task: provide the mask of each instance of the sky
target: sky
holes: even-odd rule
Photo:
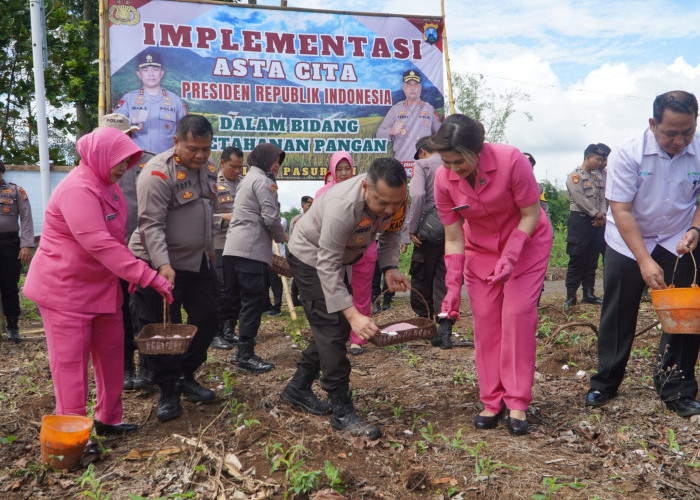
[[[642,133],[648,124],[654,97],[666,91],[680,89],[700,94],[700,2],[687,1],[605,0],[530,0],[489,2],[466,0],[445,0],[446,30],[451,72],[482,74],[486,85],[497,93],[513,88],[529,94],[531,100],[518,103],[506,130],[506,142],[534,155],[537,161],[534,173],[540,182],[545,179],[563,188],[568,174],[581,163],[587,144],[603,142],[613,148],[628,136]],[[423,15],[441,15],[441,0],[353,0],[288,0],[288,7],[321,9],[360,12]],[[299,204],[300,195],[314,194],[321,182],[287,182],[280,184],[280,200],[284,211]],[[259,5],[280,5],[279,0],[258,0]],[[529,122],[524,113],[533,116]]]

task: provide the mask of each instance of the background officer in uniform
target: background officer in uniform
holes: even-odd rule
[[[18,285],[22,265],[26,265],[30,262],[34,245],[34,238],[33,223],[29,201],[25,191],[20,187],[3,179],[6,167],[0,159],[0,292],[3,310],[6,318],[6,335],[9,341],[20,342],[18,323],[20,312],[19,292]]]
[[[606,218],[605,185],[600,170],[607,156],[606,150],[596,144],[591,144],[585,149],[583,164],[569,175],[566,182],[570,200],[570,213],[567,225],[567,252],[569,260],[565,282],[567,290],[567,297],[563,307],[576,305],[576,293],[580,284],[584,285],[582,302],[598,305],[602,304],[602,300],[594,295],[595,273],[598,263],[598,257],[603,247]]]
[[[124,299],[122,307],[122,314],[125,338],[124,345],[124,378],[123,389],[127,390],[143,388],[151,384],[144,356],[139,356],[138,375],[134,361],[134,352],[138,349],[133,337],[139,332],[134,331],[132,323],[128,296],[129,282],[120,279]],[[125,246],[128,244],[133,232],[137,228],[138,214],[136,183],[138,176],[149,160],[155,155],[148,151],[144,151],[134,167],[128,169],[118,182],[127,205],[127,216]],[[123,115],[114,113],[104,115],[100,123],[100,127],[106,127],[118,129],[131,138],[133,132],[139,130],[138,126],[130,124],[129,120]]]
[[[229,146],[222,152],[219,164],[216,187],[216,197],[213,203],[214,229],[214,244],[216,259],[215,269],[220,294],[219,311],[219,325],[217,331],[217,335],[212,342],[211,347],[218,349],[231,350],[234,344],[238,341],[235,330],[240,310],[240,292],[238,287],[226,282],[223,267],[223,252],[226,240],[226,236],[231,220],[236,192],[243,178],[242,171],[244,154],[238,147]]]
[[[411,307],[418,316],[436,319],[434,304],[441,305],[446,292],[444,254],[444,231],[442,241],[422,241],[418,234],[418,229],[423,219],[430,210],[435,211],[434,184],[435,173],[442,164],[442,160],[439,154],[431,150],[428,143],[430,135],[420,139],[416,144],[415,158],[416,162],[409,188],[411,203],[406,220],[407,233],[414,245],[410,270],[412,288],[410,296]],[[449,336],[441,337],[436,336],[432,341],[433,345],[446,349],[453,347]],[[425,305],[414,289],[424,297],[429,309],[425,311]]]
[[[146,355],[153,383],[159,385],[160,393],[156,417],[162,422],[181,416],[180,393],[195,402],[212,402],[216,396],[214,392],[201,386],[194,378],[194,372],[206,361],[207,351],[216,331],[218,295],[213,267],[214,259],[212,201],[215,194],[216,168],[209,160],[213,130],[211,125],[202,115],[186,115],[178,124],[173,148],[154,157],[145,167],[137,183],[138,215],[138,227],[133,233],[129,247],[136,256],[148,262],[173,284],[174,301],[171,306],[171,315],[174,323],[181,321],[180,308],[184,306],[190,324],[197,326],[197,331],[187,352],[181,355]],[[149,323],[163,323],[163,302],[161,296],[147,288],[139,287],[131,297],[132,318],[136,332]]]
[[[173,139],[178,121],[188,113],[183,101],[175,94],[161,87],[161,80],[165,74],[159,53],[152,50],[147,50],[138,55],[138,69],[136,73],[144,86],[124,94],[115,107],[114,112],[128,117],[131,124],[138,126],[139,130],[133,132],[132,139],[141,149],[158,154],[173,147]]]
[[[314,199],[310,196],[301,196],[301,204],[302,212],[291,219],[289,227],[289,235],[291,238],[292,232],[296,224],[303,215],[306,214],[311,207]],[[295,280],[292,278],[291,285],[291,292],[293,304],[295,307],[303,305],[299,299],[299,291]]]
[[[377,254],[380,265],[385,272],[388,285],[392,291],[404,291],[408,286],[407,280],[398,270],[399,231],[388,231],[394,213],[405,208],[406,192],[406,175],[403,166],[396,159],[380,158],[373,161],[367,173],[341,182],[316,200],[307,214],[299,221],[290,240],[288,258],[292,272],[297,280],[303,307],[313,335],[293,377],[279,396],[282,400],[313,414],[321,415],[331,410],[328,404],[319,400],[311,389],[313,381],[321,374],[321,386],[329,395],[333,413],[331,428],[375,439],[381,435],[379,428],[364,421],[355,413],[349,387],[351,367],[347,354],[346,344],[351,330],[366,341],[380,331],[372,318],[360,313],[353,304],[346,268],[360,260],[380,232]]]
[[[388,139],[393,143],[394,158],[402,162],[412,162],[414,158],[416,141],[422,137],[431,135],[438,130],[441,124],[437,114],[430,104],[421,100],[420,96],[422,91],[421,76],[416,70],[409,70],[403,73],[403,89],[406,99],[394,105],[387,114],[377,130],[376,137]]]

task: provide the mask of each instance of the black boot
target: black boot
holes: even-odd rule
[[[233,345],[229,342],[222,336],[215,336],[210,345],[213,349],[230,350],[233,348]]]
[[[375,302],[377,298],[378,297],[373,296],[372,299],[371,303],[373,304],[372,314],[378,314],[382,310],[380,301]]]
[[[360,418],[355,412],[348,387],[345,387],[329,393],[329,398],[331,403],[333,414],[331,418],[331,427],[337,431],[347,431],[350,435],[367,437],[372,440],[377,439],[381,436],[381,432],[378,427],[371,425]]]
[[[255,355],[254,350],[255,343],[254,339],[249,341],[239,341],[233,356],[231,362],[235,364],[240,368],[255,373],[262,373],[270,371],[275,368],[274,364],[262,360],[259,356]]]
[[[139,389],[149,387],[153,385],[151,379],[151,375],[149,370],[147,364],[145,357],[139,353],[138,360],[138,371],[137,375],[133,379],[133,389]]]
[[[452,330],[455,320],[450,318],[441,318],[439,321],[439,326],[437,329],[436,334],[431,340],[431,344],[435,347],[439,347],[442,349],[450,349],[454,346],[451,340]]]
[[[576,294],[577,290],[577,288],[575,288],[567,287],[567,298],[563,304],[563,307],[567,308],[573,306],[577,304]]]
[[[310,369],[298,363],[296,373],[283,390],[280,395],[281,400],[314,415],[322,415],[330,413],[331,409],[331,405],[320,400],[314,393],[311,388],[314,380],[317,374],[312,373]]]
[[[597,305],[602,305],[603,301],[598,297],[594,295],[594,289],[591,287],[584,287],[583,292],[582,303],[585,303]]]
[[[124,369],[123,390],[134,390],[134,381],[136,370],[133,358],[133,352],[125,352],[124,365]]]
[[[236,321],[228,319],[224,321],[223,330],[223,339],[232,344],[239,342],[239,337],[235,333]]]
[[[384,311],[388,310],[392,308],[391,303],[393,298],[393,294],[388,293],[384,295],[382,310]]]
[[[180,397],[177,391],[174,383],[160,385],[160,396],[158,401],[157,414],[156,413],[157,418],[161,423],[181,416],[182,412],[182,408],[180,402]]]
[[[19,334],[18,321],[18,316],[6,316],[6,333],[7,339],[13,342],[18,343],[22,340]]]

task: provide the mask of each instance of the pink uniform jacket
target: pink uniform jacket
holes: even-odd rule
[[[440,218],[445,226],[460,221],[460,216],[464,218],[464,225],[466,269],[483,280],[491,274],[511,233],[520,222],[520,209],[538,202],[539,190],[529,162],[517,149],[507,145],[486,143],[479,157],[479,165],[474,188],[464,179],[444,167],[437,169],[435,181],[435,198]],[[548,254],[552,236],[550,225],[545,213],[541,210],[540,218],[530,240],[524,248],[513,273],[515,277]],[[470,205],[455,212],[451,209],[465,205]]]
[[[39,247],[32,261],[23,290],[26,296],[41,306],[53,309],[86,313],[115,313],[121,306],[123,300],[117,278],[133,283],[150,283],[156,273],[131,253],[123,243],[126,232],[127,206],[119,185],[110,183],[110,169],[123,159],[129,157],[129,169],[138,161],[142,151],[124,133],[112,128],[103,128],[83,137],[76,144],[82,160],[58,186],[52,194],[46,211]]]

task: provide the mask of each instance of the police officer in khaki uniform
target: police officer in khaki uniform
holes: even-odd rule
[[[20,312],[19,292],[18,285],[22,265],[29,264],[32,256],[31,250],[34,246],[34,238],[33,223],[29,201],[24,189],[3,179],[6,168],[4,164],[0,159],[0,292],[3,310],[6,318],[6,335],[8,340],[15,342],[20,342],[18,323]]]
[[[126,116],[132,124],[138,127],[132,137],[135,143],[144,150],[158,154],[172,147],[177,122],[188,113],[184,103],[178,96],[166,89],[161,87],[160,83],[165,74],[160,55],[157,51],[150,49],[139,54],[137,75],[143,84],[141,88],[125,93],[114,108],[114,112]]]
[[[124,347],[124,375],[123,390],[129,390],[143,388],[151,385],[150,378],[144,357],[139,355],[139,370],[137,375],[134,360],[134,353],[137,348],[134,338],[135,334],[132,323],[128,297],[129,283],[120,279],[124,299],[122,307],[122,314],[125,338]],[[137,226],[138,216],[138,211],[136,189],[136,180],[148,161],[155,155],[148,151],[144,151],[135,166],[127,170],[118,182],[127,205],[127,219],[125,244],[128,245],[131,236]],[[100,123],[100,127],[116,128],[131,138],[134,131],[139,130],[138,126],[130,124],[129,119],[118,113],[104,115]]]
[[[567,297],[563,307],[576,305],[576,295],[579,285],[583,284],[583,295],[582,302],[598,305],[602,304],[602,300],[594,295],[595,273],[598,262],[598,256],[604,244],[604,236],[606,217],[605,186],[600,170],[607,156],[606,150],[597,144],[591,144],[585,149],[583,164],[569,175],[566,182],[570,200],[570,214],[568,220],[567,243],[567,252],[569,259],[565,283],[567,290]]]
[[[380,158],[373,161],[367,173],[354,177],[335,186],[315,201],[308,213],[298,221],[289,243],[288,259],[300,291],[300,297],[313,335],[293,377],[281,393],[281,400],[319,416],[332,410],[331,427],[335,430],[345,430],[352,434],[377,439],[381,434],[379,428],[366,423],[355,413],[350,394],[349,383],[351,367],[347,354],[346,345],[351,328],[357,335],[366,340],[379,332],[372,318],[363,315],[354,307],[346,269],[361,258],[379,232],[378,261],[385,274],[389,288],[393,291],[404,291],[409,286],[406,278],[398,271],[399,255],[399,232],[388,230],[394,213],[403,209],[406,197],[406,174],[401,164],[393,158]],[[319,400],[311,389],[311,384],[321,373],[321,387],[329,394],[331,405]]]
[[[274,369],[274,364],[263,360],[255,354],[254,349],[262,315],[266,308],[268,267],[272,261],[272,240],[282,244],[288,239],[281,222],[278,208],[277,185],[275,177],[286,154],[274,144],[262,143],[257,146],[247,155],[248,171],[236,193],[231,224],[230,224],[223,253],[225,278],[227,285],[238,287],[240,291],[239,340],[232,361],[241,369],[255,373],[262,373]]]
[[[234,333],[240,310],[240,295],[238,287],[227,286],[223,269],[223,253],[226,237],[232,216],[234,202],[237,189],[243,179],[242,171],[243,165],[243,152],[237,147],[229,146],[222,152],[219,164],[216,187],[216,198],[213,204],[214,222],[214,243],[216,259],[215,269],[220,293],[219,312],[219,323],[216,336],[212,342],[211,347],[216,349],[231,350],[234,343],[238,342],[238,338]]]
[[[209,160],[213,130],[210,123],[201,115],[187,115],[178,122],[173,148],[154,157],[143,170],[137,182],[138,216],[138,227],[131,237],[129,247],[136,256],[147,261],[172,283],[174,300],[171,306],[171,316],[174,322],[181,321],[180,309],[183,305],[188,315],[188,323],[197,325],[197,331],[187,352],[181,355],[146,355],[153,382],[160,388],[157,417],[161,422],[181,416],[180,393],[195,402],[212,402],[215,397],[214,392],[199,385],[194,378],[194,373],[206,359],[207,350],[216,331],[218,295],[213,267],[214,256],[212,202],[215,195],[216,168]],[[163,304],[161,296],[140,286],[131,297],[132,318],[136,331],[140,331],[146,324],[163,322]]]
[[[293,231],[297,223],[302,216],[310,209],[313,202],[313,197],[307,195],[301,197],[301,204],[302,212],[291,219],[289,229],[289,236],[291,237]],[[292,280],[291,288],[292,302],[295,307],[303,305],[299,299],[299,291],[295,280]]]
[[[393,143],[394,158],[402,162],[413,162],[416,141],[422,137],[431,135],[438,130],[441,124],[435,109],[428,103],[421,100],[420,96],[422,91],[421,74],[414,70],[409,70],[403,73],[403,89],[406,99],[393,106],[387,114],[377,130],[376,137],[388,139]]]

